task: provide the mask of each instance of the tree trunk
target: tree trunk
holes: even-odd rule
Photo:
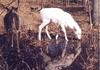
[[[94,4],[93,15],[93,22],[95,25],[99,25],[100,19],[99,21],[100,17],[100,0],[94,0],[94,2],[93,0]]]
[[[95,24],[98,28],[98,34],[99,34],[98,36],[99,40],[98,38],[99,43],[98,41],[98,46],[96,51],[97,51],[99,63],[100,61],[100,0],[94,0],[94,4],[93,15],[93,20],[94,26]],[[100,70],[100,65],[99,68]]]

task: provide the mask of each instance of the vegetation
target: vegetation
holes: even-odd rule
[[[58,32],[59,28],[55,25],[51,23],[49,26],[49,31],[52,37],[52,40],[49,40],[44,32],[42,32],[42,42],[38,41],[38,36],[37,38],[38,30],[38,26],[39,26],[41,22],[40,17],[38,12],[35,12],[31,11],[33,7],[33,6],[36,8],[37,5],[41,6],[41,3],[40,5],[33,2],[33,3],[29,0],[20,0],[17,13],[22,19],[21,29],[18,35],[14,32],[16,31],[15,28],[11,34],[13,33],[14,37],[13,38],[13,47],[11,46],[12,42],[11,38],[12,36],[6,32],[5,31],[4,24],[3,20],[6,13],[6,9],[5,11],[0,5],[0,70],[99,70],[99,58],[98,53],[99,55],[99,48],[98,50],[99,44],[99,28],[98,24],[92,27],[92,30],[89,22],[90,22],[89,15],[84,9],[84,7],[81,7],[79,3],[78,5],[75,3],[69,5],[68,7],[67,3],[65,7],[61,5],[57,4],[52,5],[50,4],[51,7],[59,7],[72,14],[73,18],[78,22],[82,30],[82,39],[81,41],[77,40],[72,30],[66,29],[67,31],[69,41],[68,44],[66,44],[63,32]],[[16,7],[18,4],[17,5],[17,0],[14,1],[16,2],[11,3],[11,0],[0,0],[0,3],[1,3],[9,8],[12,6]],[[57,32],[59,33],[59,37],[57,41],[55,40],[55,36]],[[62,53],[64,50],[65,48],[65,53],[63,57],[62,58]],[[95,21],[98,23],[98,20]],[[30,2],[31,2],[33,4],[30,4]],[[99,0],[95,0],[97,1]],[[19,45],[19,49],[18,47]],[[38,0],[37,1],[38,3]]]

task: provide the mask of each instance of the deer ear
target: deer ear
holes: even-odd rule
[[[7,10],[8,10],[8,7],[0,3],[0,8]]]
[[[13,9],[16,11],[18,11],[18,8]]]
[[[18,9],[18,7],[12,7],[12,10],[17,11]]]

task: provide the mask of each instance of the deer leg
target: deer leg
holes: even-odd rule
[[[48,24],[49,24],[50,20],[44,20],[40,26],[39,27],[39,31],[38,38],[41,42],[41,33],[43,28]]]
[[[45,27],[41,24],[39,27],[39,31],[38,38],[41,42],[41,33],[43,27]]]
[[[17,44],[18,54],[20,52],[19,43],[19,30],[16,31],[16,36],[17,40],[16,38],[17,42]]]
[[[51,39],[51,37],[48,31],[48,26],[46,26],[46,30],[45,30],[49,39]]]
[[[65,40],[68,41],[68,40],[65,27],[66,26],[62,25],[61,24],[62,30],[63,31],[65,36]]]
[[[14,38],[14,34],[12,32],[11,39],[11,47],[13,47],[14,40],[13,36]]]
[[[14,35],[12,27],[10,30],[8,27],[8,35],[10,39],[10,44],[12,48],[14,44],[13,45],[14,41]]]

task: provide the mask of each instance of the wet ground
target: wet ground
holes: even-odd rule
[[[19,38],[19,46],[17,45],[16,36],[14,36],[13,48],[12,46],[11,48],[11,42],[10,37],[6,34],[0,35],[0,65],[1,65],[0,69],[3,70],[74,70],[89,70],[93,68],[93,70],[97,70],[98,66],[96,65],[98,64],[97,59],[94,52],[95,50],[95,48],[93,47],[91,47],[91,43],[94,43],[94,40],[93,42],[92,41],[90,43],[90,37],[92,38],[91,35],[85,35],[88,36],[85,40],[81,41],[81,44],[79,44],[80,41],[75,38],[70,38],[70,35],[68,39],[69,39],[68,43],[66,45],[66,42],[63,36],[61,36],[57,39],[59,40],[55,40],[55,37],[52,33],[51,35],[53,39],[51,40],[47,39],[47,37],[45,33],[42,33],[43,37],[41,42],[37,40],[37,34],[39,33],[34,33],[30,31],[24,35]],[[65,54],[62,58],[62,54],[64,50],[65,49],[66,49]],[[72,60],[76,55],[78,52],[78,55],[72,63]],[[91,66],[88,68],[87,64]],[[84,69],[87,68],[89,69]],[[96,35],[95,33],[94,35]]]

